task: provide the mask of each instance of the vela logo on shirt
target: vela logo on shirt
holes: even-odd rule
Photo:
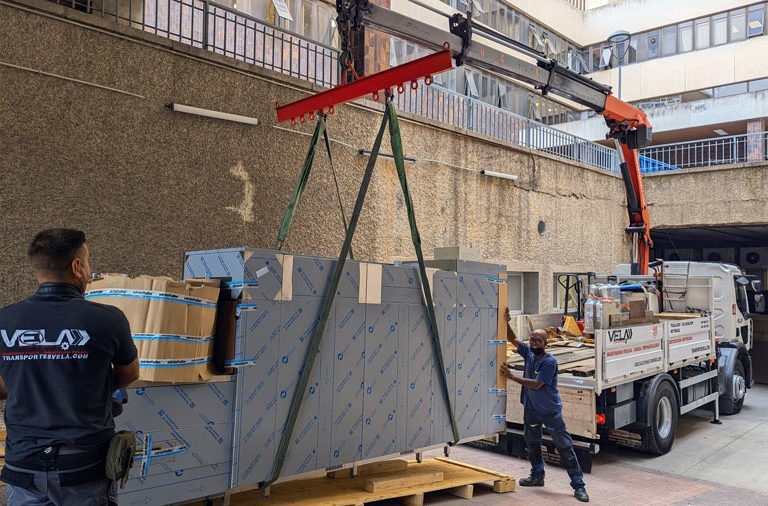
[[[55,340],[51,341],[46,339],[46,333],[45,329],[28,330],[21,329],[14,331],[12,335],[5,329],[0,329],[0,335],[3,341],[8,348],[27,347],[56,347],[66,351],[73,347],[82,347],[91,339],[87,331],[79,329],[63,329]]]

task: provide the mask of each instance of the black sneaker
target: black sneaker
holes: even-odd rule
[[[520,486],[527,487],[540,486],[544,486],[544,478],[539,478],[532,476],[527,477],[529,478],[524,478],[520,479],[518,483]]]
[[[589,497],[584,487],[579,487],[574,490],[574,495],[576,499],[582,502],[589,502]]]

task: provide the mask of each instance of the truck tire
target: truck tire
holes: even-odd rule
[[[677,398],[674,386],[667,381],[661,381],[657,386],[651,398],[650,420],[643,436],[643,451],[657,455],[663,455],[670,451],[674,441],[677,424],[679,409]]]
[[[746,391],[746,376],[744,367],[740,360],[736,360],[731,383],[726,386],[726,393],[720,399],[721,404],[720,409],[722,414],[729,415],[738,414],[741,410],[744,402]]]

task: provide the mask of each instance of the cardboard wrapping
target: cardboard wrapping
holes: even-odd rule
[[[207,366],[212,354],[216,320],[216,310],[219,293],[219,281],[208,279],[188,279],[184,282],[179,282],[167,277],[138,276],[133,278],[122,274],[106,274],[88,284],[85,297],[94,302],[112,305],[121,309],[128,319],[132,335],[138,351],[141,380],[164,382],[195,382],[207,380],[211,375]]]

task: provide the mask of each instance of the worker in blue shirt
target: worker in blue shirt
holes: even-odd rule
[[[529,340],[529,344],[519,341],[509,325],[511,318],[507,307],[505,314],[507,325],[507,339],[524,359],[524,374],[522,378],[514,375],[506,363],[501,364],[500,371],[503,376],[522,385],[521,402],[524,406],[524,436],[532,468],[530,477],[519,480],[519,485],[524,487],[543,486],[545,473],[542,452],[542,425],[546,426],[568,471],[576,499],[583,502],[589,501],[580,467],[573,448],[572,440],[566,429],[562,413],[562,404],[557,388],[557,372],[558,366],[556,358],[546,352],[547,334],[543,329],[534,330]]]

